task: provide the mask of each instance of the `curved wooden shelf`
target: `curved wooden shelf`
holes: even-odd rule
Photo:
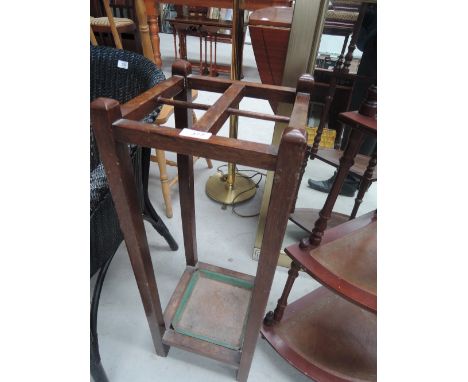
[[[343,151],[334,149],[319,149],[316,154],[316,158],[334,167],[338,168],[340,159],[343,155]],[[368,165],[370,158],[371,157],[359,154],[354,158],[354,164],[349,171],[360,177],[362,177]],[[377,168],[376,166],[372,177],[372,181],[377,180]]]
[[[345,381],[375,381],[377,377],[376,346],[376,315],[369,312],[347,301],[324,287],[320,287],[302,298],[287,306],[282,321],[272,326],[262,325],[261,333],[274,349],[293,366],[309,377],[318,382]]]
[[[307,273],[324,285],[351,301],[373,312],[377,312],[377,250],[376,241],[377,219],[376,212],[374,211],[325,231],[321,245],[315,248],[301,248],[298,243],[288,247],[284,250],[290,257],[301,265]]]
[[[319,214],[320,210],[312,208],[296,208],[293,213],[290,214],[289,219],[290,220],[301,228],[310,233],[314,227],[315,222],[319,218]],[[329,221],[328,222],[328,228],[332,228],[349,220],[349,216],[339,213],[333,212]]]

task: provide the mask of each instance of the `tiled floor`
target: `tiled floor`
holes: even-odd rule
[[[98,330],[102,362],[111,382],[176,381],[235,381],[235,373],[232,367],[172,347],[167,358],[160,358],[155,353],[142,305],[125,246],[121,244],[110,266],[103,289],[99,309]],[[257,263],[251,259],[258,218],[241,218],[207,198],[204,190],[206,181],[216,171],[207,169],[205,161],[201,160],[195,164],[195,184],[199,257],[201,261],[255,275]],[[176,252],[171,252],[163,240],[149,224],[145,223],[162,304],[166,305],[185,267],[178,192],[177,187],[173,187],[174,215],[172,219],[165,218],[157,166],[151,165],[149,191],[155,208],[165,221],[181,248]],[[265,341],[259,338],[248,381],[310,381],[280,357],[275,352]],[[333,168],[316,161],[309,161],[299,192],[297,207],[322,207],[326,195],[307,188],[307,178],[325,179],[333,174]],[[258,121],[251,127],[252,120],[240,118],[239,138],[270,144],[273,128],[273,122]],[[292,290],[290,302],[317,288],[318,283],[306,275],[300,274]],[[273,309],[280,295],[287,277],[287,269],[278,267],[275,276],[267,309]],[[244,52],[244,80],[259,82],[259,78],[251,46],[246,44]],[[161,35],[161,47],[165,74],[170,76],[170,64],[174,57],[172,35]],[[263,180],[255,198],[238,207],[240,213],[250,214],[259,210],[263,191]],[[360,209],[360,215],[376,208],[377,184],[373,184],[367,194]],[[241,103],[240,108],[270,113],[271,109],[266,101],[246,99]],[[302,231],[290,222],[284,242],[285,246],[294,242],[302,236]],[[349,197],[339,197],[334,210],[350,214],[354,199]],[[218,49],[218,61],[229,63],[230,50],[226,45]],[[217,97],[201,91],[197,102],[211,104]],[[196,58],[198,43],[188,40],[189,56]],[[228,128],[227,123],[219,134],[227,136]],[[177,170],[169,167],[170,174],[175,175]],[[173,126],[173,117],[167,125]],[[214,162],[215,168],[223,163]]]

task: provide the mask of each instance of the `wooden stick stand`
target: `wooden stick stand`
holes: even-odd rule
[[[303,127],[306,122],[313,80],[308,74],[300,77],[297,89],[220,79],[191,75],[191,65],[184,61],[175,61],[172,77],[123,105],[114,100],[101,98],[91,104],[92,124],[116,209],[147,318],[156,352],[159,356],[166,356],[171,345],[221,361],[236,367],[238,381],[247,380],[279,253],[294,195],[289,189],[297,187],[306,150],[306,136]],[[275,172],[260,260],[255,277],[226,269],[199,262],[196,237],[194,191],[193,156],[200,156],[258,168]],[[140,211],[127,148],[128,143],[176,152],[179,171],[179,187],[186,262],[186,268],[164,312],[161,306],[142,217]],[[278,146],[274,146],[215,136],[230,115],[233,105],[237,105],[244,96],[294,104],[291,117],[287,119],[288,125]],[[170,97],[174,106],[176,129],[138,122],[142,117],[159,105],[169,102]],[[192,127],[192,108],[205,108],[191,103],[191,89],[224,93]],[[180,135],[181,129],[188,129],[213,133],[209,139],[199,139]],[[256,118],[252,113],[246,113],[249,117]]]

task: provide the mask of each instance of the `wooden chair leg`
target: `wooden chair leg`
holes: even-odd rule
[[[160,174],[160,178],[163,196],[165,204],[166,212],[166,216],[171,219],[173,215],[171,197],[170,193],[170,189],[167,172],[167,166],[165,156],[165,152],[162,150],[156,150],[156,155]]]

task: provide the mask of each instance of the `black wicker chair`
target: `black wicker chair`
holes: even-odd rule
[[[103,166],[100,160],[93,133],[91,128],[90,139],[90,262],[91,277],[100,269],[99,275],[96,280],[91,306],[91,373],[95,382],[108,381],[101,363],[97,333],[97,314],[101,290],[107,270],[116,251],[123,239]],[[165,79],[164,74],[151,61],[140,55],[132,52],[101,46],[91,46],[90,59],[91,63],[90,94],[91,101],[99,97],[109,97],[124,103],[159,83]],[[131,154],[134,172],[143,215],[165,239],[172,250],[177,250],[178,246],[169,231],[152,206],[148,194],[148,179],[150,155],[150,149],[134,146],[129,148]],[[156,110],[144,119],[148,122],[153,122],[160,110]],[[118,61],[127,62],[128,68],[121,68]]]

